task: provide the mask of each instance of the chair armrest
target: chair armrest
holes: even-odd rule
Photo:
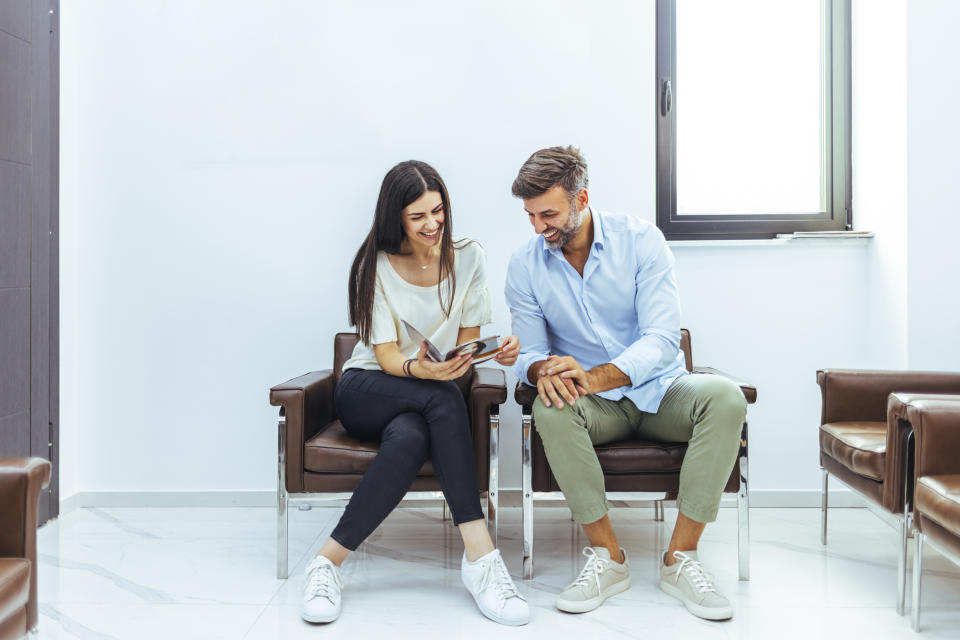
[[[507,393],[504,371],[488,367],[476,367],[469,386],[468,399],[471,421],[471,428],[478,478],[478,485],[481,490],[487,490],[489,486],[490,434],[490,412],[499,413],[499,405],[506,401]]]
[[[957,454],[960,449],[960,395],[906,394],[896,394],[896,398],[891,397],[891,420],[908,423],[914,434],[915,442],[915,460],[914,477],[950,474],[960,474],[960,458]]]
[[[472,403],[480,402],[485,405],[499,405],[505,402],[507,398],[507,392],[504,372],[498,369],[486,367],[477,367],[470,385],[470,395]]]
[[[27,628],[34,628],[38,619],[38,602],[37,579],[38,571],[36,542],[38,518],[38,503],[41,490],[49,485],[51,474],[51,464],[42,458],[0,458],[0,552],[0,557],[26,558],[31,564],[30,594],[27,606]]]
[[[822,391],[822,405],[821,424],[848,421],[887,421],[887,401],[889,394],[896,392],[930,394],[943,394],[960,393],[960,373],[896,371],[853,370],[825,370],[817,371],[817,381]]]
[[[286,480],[287,490],[291,492],[303,492],[303,455],[304,443],[335,418],[333,395],[335,384],[335,378],[333,370],[322,370],[305,374],[273,387],[270,391],[270,403],[274,406],[282,406],[285,417],[286,439]]]
[[[516,402],[523,407],[531,407],[538,396],[537,388],[522,381],[518,381],[515,388],[514,397]]]
[[[757,390],[755,385],[744,381],[730,374],[711,367],[694,367],[691,373],[718,375],[727,378],[739,386],[748,404],[754,404],[757,399]]]
[[[716,369],[708,367],[695,367],[692,373],[700,373],[718,375],[724,376],[737,384],[741,389],[748,403],[751,404],[755,403],[757,398],[757,391],[754,385],[741,381],[730,375]],[[528,407],[531,406],[537,397],[538,393],[536,388],[519,380],[515,389],[515,400],[519,405]]]

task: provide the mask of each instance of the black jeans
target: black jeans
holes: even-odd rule
[[[335,390],[336,412],[346,431],[354,438],[380,442],[379,452],[357,487],[331,537],[347,549],[354,550],[370,535],[402,499],[426,460],[430,459],[442,490],[452,513],[455,525],[483,518],[476,478],[474,455],[467,411],[463,396],[453,381],[436,381],[396,377],[381,371],[349,369],[342,376]]]

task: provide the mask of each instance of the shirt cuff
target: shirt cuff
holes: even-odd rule
[[[536,382],[532,382],[527,378],[527,373],[531,365],[541,360],[546,360],[548,356],[544,354],[530,353],[525,354],[521,353],[518,358],[512,369],[517,378],[528,385],[536,386]]]

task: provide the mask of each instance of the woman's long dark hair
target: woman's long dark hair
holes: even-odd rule
[[[444,220],[442,228],[439,270],[438,297],[445,315],[449,317],[456,286],[453,264],[452,218],[449,196],[444,182],[435,169],[424,162],[409,160],[398,164],[388,171],[382,182],[371,230],[357,252],[351,267],[349,279],[349,322],[357,328],[361,340],[366,344],[370,344],[378,251],[394,254],[399,253],[405,236],[402,220],[403,209],[418,199],[427,191],[439,191],[444,209]],[[446,286],[440,286],[445,280]]]

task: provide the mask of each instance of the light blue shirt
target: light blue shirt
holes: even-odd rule
[[[680,347],[680,304],[673,270],[674,258],[657,226],[630,216],[602,213],[591,208],[594,238],[582,278],[564,256],[561,249],[550,249],[539,234],[513,254],[508,269],[505,290],[506,300],[511,312],[513,333],[520,339],[521,352],[513,369],[518,378],[535,385],[527,376],[528,367],[552,354],[573,356],[586,370],[602,364],[612,363],[631,379],[631,384],[596,394],[613,401],[627,396],[642,412],[655,413],[672,381],[686,373],[684,357]]]

